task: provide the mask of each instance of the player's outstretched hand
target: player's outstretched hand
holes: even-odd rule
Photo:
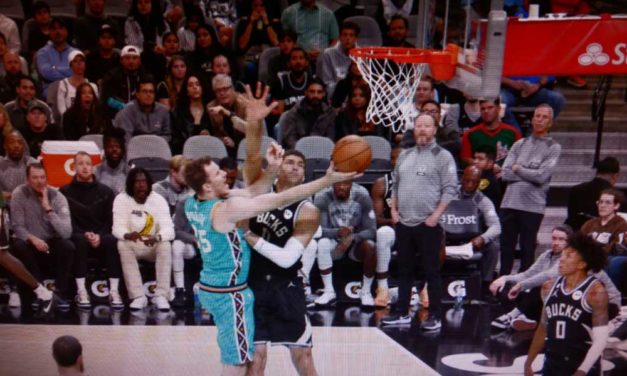
[[[269,93],[269,86],[264,85],[259,81],[256,86],[256,90],[254,95],[249,85],[245,85],[245,93],[241,96],[241,100],[246,109],[246,120],[249,124],[261,121],[278,105],[278,102],[274,102],[269,105],[265,104]]]
[[[266,153],[266,159],[268,163],[268,170],[273,171],[277,171],[282,162],[284,153],[284,149],[278,144],[273,142],[269,147]]]
[[[331,160],[330,165],[325,174],[325,178],[329,179],[332,184],[352,179],[357,178],[363,175],[363,173],[353,172],[343,172],[335,171],[334,164]]]

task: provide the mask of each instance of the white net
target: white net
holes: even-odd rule
[[[358,56],[350,56],[356,63],[359,69],[370,88],[372,93],[366,116],[366,120],[375,124],[392,128],[394,132],[403,132],[407,129],[413,128],[413,122],[418,113],[415,107],[414,98],[420,79],[427,65],[426,63],[414,63],[408,62],[398,63],[387,57],[370,57],[362,55]]]

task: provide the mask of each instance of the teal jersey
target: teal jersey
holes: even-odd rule
[[[251,253],[248,243],[244,240],[243,231],[237,228],[228,233],[220,233],[213,228],[211,221],[211,212],[214,206],[224,199],[216,199],[200,201],[194,196],[187,198],[185,202],[185,212],[196,237],[203,263],[203,267],[200,277],[200,282],[208,286],[225,287],[240,285],[247,282],[249,272]]]

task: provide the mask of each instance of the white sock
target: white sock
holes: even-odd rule
[[[390,288],[388,286],[387,278],[382,278],[384,279],[377,279],[377,287],[382,289],[386,289]]]
[[[39,283],[37,287],[37,288],[33,290],[39,299],[44,300],[50,300],[52,297],[52,292]]]
[[[182,271],[173,271],[173,275],[174,283],[176,288],[184,288],[184,272]]]
[[[371,294],[372,283],[374,279],[374,277],[368,277],[364,275],[363,276],[362,282],[362,286],[361,290],[363,294],[364,293]]]
[[[75,281],[76,279],[77,290],[80,291],[86,291],[85,280],[85,278],[76,278]]]
[[[321,274],[322,281],[324,286],[324,292],[334,292],[333,282],[332,277],[332,272],[328,274]]]
[[[309,280],[311,270],[315,261],[316,257],[317,245],[317,241],[312,239],[304,250],[303,255],[301,260],[302,264],[302,268],[301,270],[305,277]]]
[[[119,278],[109,278],[109,287],[110,291],[118,291],[119,289]]]

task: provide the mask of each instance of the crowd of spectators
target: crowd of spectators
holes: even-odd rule
[[[118,291],[119,278],[124,278],[132,308],[141,309],[147,304],[136,259],[156,261],[157,288],[152,302],[161,310],[184,303],[183,264],[198,253],[179,202],[192,193],[181,177],[186,160],[181,155],[186,139],[196,135],[214,135],[224,144],[228,155],[220,164],[236,186],[238,145],[243,141],[246,109],[242,96],[245,84],[254,85],[263,67],[269,75],[270,101],[279,102],[266,121],[266,133],[289,150],[303,137],[317,135],[336,141],[349,134],[378,136],[388,140],[396,157],[401,149],[419,150],[416,155],[402,154],[401,162],[412,161],[417,175],[444,174],[443,187],[434,187],[429,177],[422,180],[434,190],[429,205],[414,208],[412,202],[383,216],[383,180],[376,188],[374,211],[367,191],[357,185],[334,188],[318,195],[315,202],[323,214],[358,194],[364,203],[353,223],[334,223],[333,216],[325,217],[317,255],[326,293],[318,301],[322,306],[335,298],[331,272],[334,260],[349,248],[346,239],[360,242],[351,257],[364,263],[364,286],[370,286],[376,273],[379,288],[387,289],[388,258],[383,266],[378,257],[391,247],[389,232],[402,228],[399,245],[410,249],[415,242],[423,253],[439,252],[440,232],[432,231],[441,216],[454,208],[474,210],[480,224],[457,242],[470,242],[476,252],[484,253],[482,279],[487,287],[493,278],[500,249],[500,276],[510,274],[518,237],[522,251],[521,272],[533,265],[537,233],[544,214],[548,187],[562,147],[550,135],[550,128],[564,104],[564,96],[549,87],[547,78],[504,78],[501,98],[474,98],[452,90],[424,76],[414,97],[419,120],[415,129],[396,134],[367,120],[365,114],[372,92],[348,55],[351,49],[360,46],[360,26],[349,20],[338,23],[335,15],[317,0],[299,0],[282,10],[266,1],[199,1],[197,5],[155,0],[133,0],[125,21],[107,15],[106,0],[85,0],[86,12],[78,18],[54,17],[45,1],[35,1],[33,18],[25,23],[20,37],[0,29],[0,152],[0,190],[11,209],[15,254],[37,278],[41,278],[40,261],[53,257],[58,294],[65,300],[75,288],[77,306],[90,306],[85,284],[86,255],[97,249],[106,261],[112,307],[124,305]],[[616,213],[624,197],[608,189],[616,180],[618,165],[610,160],[600,163],[598,182],[573,190],[573,195],[595,195],[593,204],[569,214],[569,224],[590,233],[612,257],[610,277],[620,287],[626,226]],[[57,191],[46,184],[46,171],[35,160],[48,140],[77,140],[88,134],[103,134],[104,159],[95,167],[86,153],[75,155],[76,175],[72,183]],[[169,145],[173,155],[167,179],[153,183],[149,172],[126,165],[126,145],[135,135],[160,135]],[[379,20],[385,45],[409,47],[407,18],[413,7],[383,0]],[[521,102],[535,107],[530,129],[524,131],[501,115],[501,100],[509,107]],[[390,184],[399,182],[402,202],[418,201],[416,181],[397,167]],[[439,307],[440,296],[438,260],[424,255],[434,313]],[[409,291],[412,260],[402,269],[402,295]],[[385,290],[377,298],[363,297],[362,305],[387,305]],[[277,54],[262,67],[260,56],[274,46]],[[338,234],[338,227],[350,228],[354,235]],[[175,299],[169,296],[172,275],[175,287]],[[419,166],[438,163],[437,172]],[[402,296],[401,305],[406,309],[410,298]],[[459,188],[457,175],[466,167]],[[583,199],[573,199],[573,205],[582,205]],[[434,156],[421,154],[426,147]],[[73,276],[77,287],[68,285]],[[407,252],[403,259],[415,259]]]

